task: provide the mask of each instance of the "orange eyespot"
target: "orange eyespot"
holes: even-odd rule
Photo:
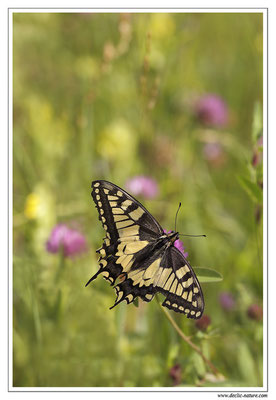
[[[126,274],[122,274],[118,276],[118,278],[120,282],[124,282],[126,278]]]

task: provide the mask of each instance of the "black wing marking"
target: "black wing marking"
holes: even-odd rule
[[[100,254],[99,262],[100,268],[96,274],[91,278],[87,284],[96,278],[99,273],[103,273],[104,278],[108,280],[113,284],[118,276],[128,271],[133,264],[136,258],[135,254],[143,250],[149,244],[154,241],[163,233],[163,229],[150,213],[135,199],[129,194],[119,187],[107,181],[94,181],[92,184],[92,196],[99,214],[99,218],[106,232],[106,236],[104,239],[103,246],[96,251]]]

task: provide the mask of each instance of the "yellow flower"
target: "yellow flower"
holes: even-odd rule
[[[75,62],[75,72],[78,76],[79,77],[83,79],[91,79],[96,78],[99,72],[99,67],[97,63],[96,59],[90,56],[84,56],[77,58]]]
[[[55,199],[50,189],[43,183],[40,183],[35,186],[33,190],[26,198],[24,209],[24,216],[29,220],[35,220],[36,223],[33,226],[33,234],[32,238],[33,248],[40,254],[45,248],[45,244],[48,238],[49,232],[52,227],[56,222],[56,218]]]
[[[40,204],[41,204],[41,200],[39,195],[35,193],[30,193],[27,197],[26,199],[24,211],[25,216],[29,219],[34,219],[38,216],[38,212]]]
[[[43,153],[51,158],[63,155],[66,150],[68,143],[68,139],[70,136],[70,127],[68,123],[68,118],[66,114],[64,114],[56,117],[53,105],[38,96],[31,95],[25,99],[26,107],[28,114],[28,131],[32,138],[41,149],[43,149]]]
[[[153,36],[162,39],[166,37],[169,37],[174,34],[175,28],[175,23],[173,18],[171,14],[165,13],[155,13],[151,15],[150,33],[151,32]]]
[[[125,120],[116,120],[104,129],[100,134],[98,142],[97,149],[99,153],[102,157],[107,159],[111,161],[120,161],[132,158],[136,148],[136,138],[135,134]]]
[[[29,219],[38,219],[45,224],[45,220],[48,221],[53,218],[52,217],[54,205],[54,200],[52,194],[46,186],[41,183],[41,184],[36,185],[33,191],[26,198],[24,210],[24,215]]]

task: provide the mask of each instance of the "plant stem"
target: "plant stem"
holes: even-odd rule
[[[55,281],[56,285],[59,281],[64,269],[65,265],[65,260],[64,251],[63,247],[62,247],[59,252],[59,262],[58,269],[56,273]]]
[[[218,369],[214,366],[210,360],[206,358],[198,346],[195,345],[190,339],[190,338],[185,335],[184,334],[180,328],[170,314],[168,310],[163,307],[162,306],[158,300],[157,296],[156,299],[159,306],[173,327],[184,341],[197,352],[212,371],[214,374],[222,378],[223,378],[222,374],[218,371]]]

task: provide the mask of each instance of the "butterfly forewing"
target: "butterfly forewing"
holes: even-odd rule
[[[150,213],[135,199],[121,188],[107,181],[93,181],[92,186],[92,196],[97,208],[102,225],[106,232],[103,245],[98,251],[100,268],[87,284],[92,280],[96,278],[99,273],[113,285],[117,279],[115,289],[117,296],[114,306],[124,300],[129,304],[138,296],[145,301],[151,301],[156,292],[160,292],[166,296],[163,305],[175,311],[183,313],[189,318],[200,318],[203,312],[204,304],[202,292],[197,279],[191,267],[182,254],[173,245],[167,246],[162,246],[163,229]]]
[[[120,229],[125,228],[129,228],[128,232],[138,224],[146,234],[147,233],[154,238],[162,234],[163,232],[162,228],[152,215],[143,207],[143,205],[122,189],[112,183],[105,181],[94,181],[92,184],[92,197],[98,209],[102,223],[105,218],[108,222],[107,226],[109,229],[113,239],[116,240],[120,235]]]
[[[97,251],[100,255],[99,262],[100,266],[100,270],[93,276],[89,282],[97,277],[99,273],[103,274],[104,278],[109,280],[112,285],[118,276],[125,273],[132,267],[134,260],[134,255],[140,251],[152,241],[156,240],[163,231],[158,223],[139,202],[121,188],[107,181],[94,181],[92,184],[92,196],[99,214],[99,218],[106,232],[106,236],[104,239],[103,246]]]

